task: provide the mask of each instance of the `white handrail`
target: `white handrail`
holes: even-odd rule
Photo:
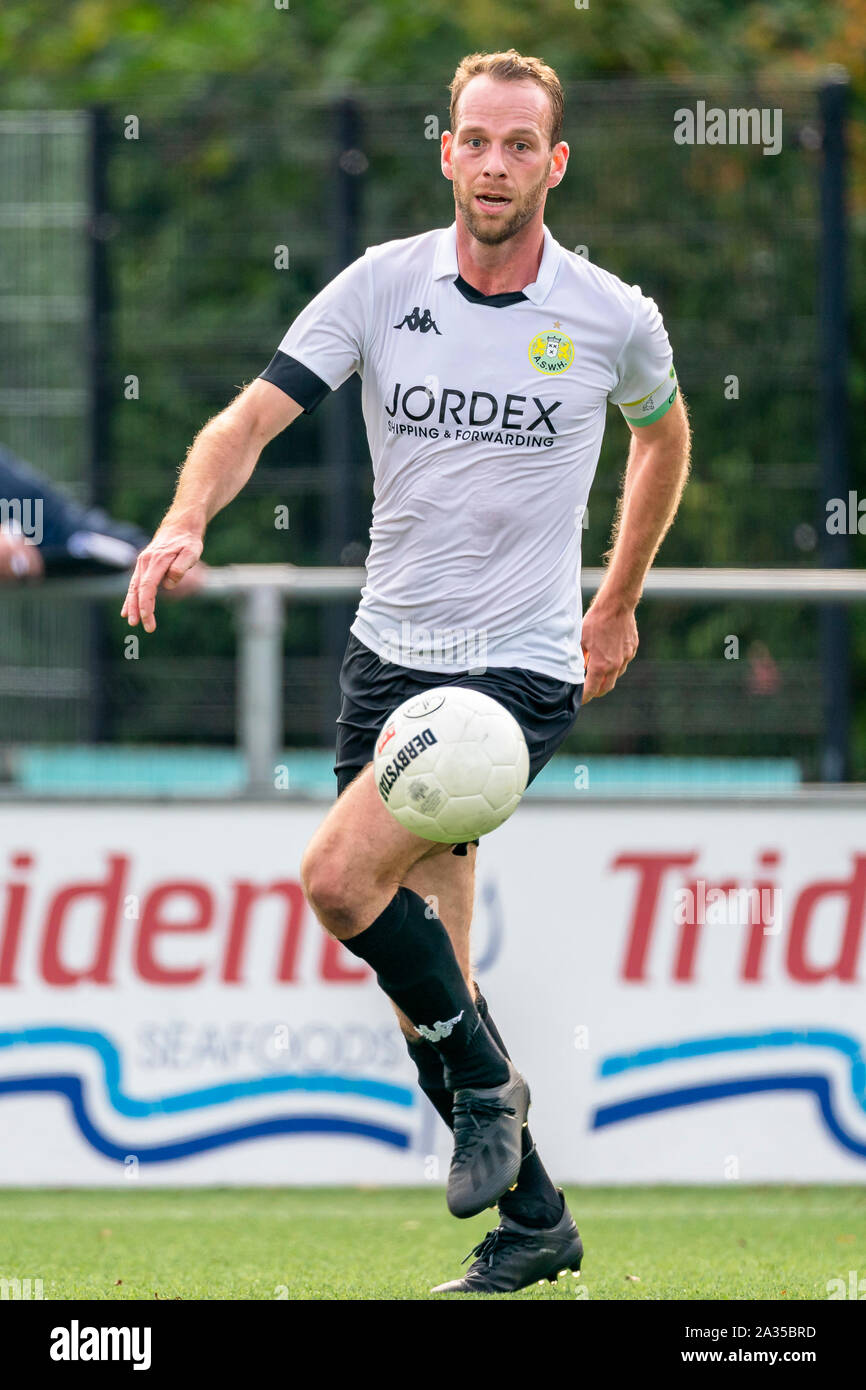
[[[852,569],[788,568],[676,568],[656,567],[649,572],[644,589],[644,598],[687,599],[720,602],[743,599],[842,603],[866,599],[866,571]],[[356,597],[366,578],[362,567],[299,567],[288,564],[237,564],[208,570],[198,597],[238,597],[260,587],[275,590],[288,598],[296,595],[311,599]],[[23,581],[14,588],[49,599],[59,595],[84,599],[105,597],[126,592],[127,576],[57,577],[43,582]],[[595,593],[605,573],[603,568],[584,568],[581,577],[581,588],[588,593]]]
[[[298,567],[288,564],[241,564],[208,569],[192,599],[239,600],[238,689],[237,733],[246,758],[248,791],[257,795],[274,793],[282,730],[281,652],[285,600],[326,600],[357,597],[366,577],[361,567]],[[658,567],[649,572],[644,589],[644,599],[763,602],[784,600],[809,603],[848,603],[866,599],[866,571],[829,569],[699,569]],[[0,586],[0,603],[4,593],[18,592],[48,602],[61,598],[81,600],[118,599],[126,592],[128,575],[59,577],[43,581],[21,581],[13,586]],[[596,592],[606,571],[600,568],[583,569],[580,582],[586,595]]]

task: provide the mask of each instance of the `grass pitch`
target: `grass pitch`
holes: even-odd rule
[[[45,1299],[415,1300],[428,1298],[430,1286],[458,1275],[461,1259],[496,1222],[494,1212],[461,1223],[448,1216],[442,1189],[112,1189],[100,1190],[0,1190],[0,1277],[42,1279]],[[578,1188],[566,1192],[587,1249],[582,1274],[504,1297],[523,1299],[613,1300],[730,1299],[827,1300],[830,1279],[849,1281],[849,1271],[866,1272],[866,1187],[749,1187],[731,1184],[722,1187]]]

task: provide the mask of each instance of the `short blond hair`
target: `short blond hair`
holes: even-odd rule
[[[453,132],[456,127],[458,101],[468,83],[474,76],[487,75],[497,80],[510,81],[533,80],[543,87],[550,100],[551,112],[550,145],[554,146],[561,138],[564,109],[563,91],[557,74],[554,69],[537,58],[523,55],[512,48],[506,51],[491,53],[475,53],[464,57],[458,66],[449,87],[450,95],[450,125]]]

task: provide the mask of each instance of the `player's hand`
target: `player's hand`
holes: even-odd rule
[[[44,574],[44,563],[38,547],[30,542],[21,534],[0,530],[0,580],[13,580],[31,577],[36,579]]]
[[[206,585],[207,577],[210,568],[205,562],[200,560],[173,586],[163,584],[162,588],[168,598],[173,600],[186,598],[198,592]]]
[[[610,693],[638,650],[638,634],[633,607],[607,603],[601,595],[591,606],[584,618],[582,628],[582,645],[586,662],[586,674],[581,704],[585,705],[590,700]]]
[[[147,633],[154,632],[156,625],[154,614],[157,588],[161,585],[166,590],[174,589],[199,560],[203,547],[203,534],[179,523],[165,522],[158,530],[149,544],[139,554],[121,613],[133,627],[140,621]]]

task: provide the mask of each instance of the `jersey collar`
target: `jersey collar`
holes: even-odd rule
[[[541,263],[536,280],[523,288],[523,293],[529,301],[539,305],[543,303],[552,289],[559,263],[561,248],[545,224],[543,228],[544,237]],[[433,278],[438,279],[447,276],[454,279],[459,273],[456,244],[456,221],[440,232],[434,256]]]

